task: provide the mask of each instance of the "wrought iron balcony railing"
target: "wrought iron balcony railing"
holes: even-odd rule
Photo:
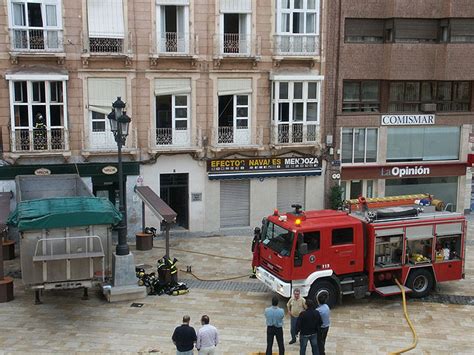
[[[320,51],[320,36],[315,34],[279,34],[274,36],[274,48],[275,54],[279,55],[292,56],[298,56],[319,55]]]
[[[86,36],[83,34],[81,34],[83,38],[83,52],[92,54],[101,55],[112,55],[116,54],[127,55],[132,54],[132,34],[130,31],[125,38],[114,38],[110,37],[106,38],[102,38],[90,36]]]
[[[53,127],[51,128],[42,129],[20,128],[14,128],[11,139],[12,139],[12,152],[37,152],[60,151],[69,151],[68,132],[65,128],[59,127],[57,128]]]
[[[17,52],[63,52],[63,31],[57,29],[51,30],[51,29],[20,27],[22,28],[16,28],[10,29],[11,46],[11,50]]]
[[[153,145],[153,149],[174,149],[189,148],[193,149],[201,147],[202,143],[202,130],[198,128],[193,137],[193,134],[189,128],[185,129],[161,128],[157,128],[151,131],[151,136],[150,138]]]
[[[260,56],[260,37],[253,38],[251,34],[225,33],[220,35],[214,35],[214,52],[216,56],[221,57],[230,57],[234,56],[245,57],[256,57]]]
[[[274,144],[295,144],[316,143],[319,138],[319,133],[318,124],[301,123],[294,123],[290,124],[286,123],[278,123],[273,130],[273,140]]]
[[[254,146],[256,145],[261,146],[263,143],[263,127],[258,127],[252,130],[248,127],[237,127],[237,128],[230,126],[221,126],[213,129],[211,134],[212,140],[214,146]]]

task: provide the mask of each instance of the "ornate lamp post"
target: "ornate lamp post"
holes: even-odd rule
[[[112,105],[113,110],[108,116],[112,132],[117,143],[118,153],[118,166],[119,188],[119,210],[122,215],[122,219],[117,227],[118,231],[118,243],[116,247],[116,255],[129,255],[129,247],[127,241],[127,217],[125,208],[124,193],[123,178],[122,155],[122,146],[124,146],[129,132],[129,127],[131,120],[124,110],[126,104],[121,99],[121,97],[117,97],[117,100]]]

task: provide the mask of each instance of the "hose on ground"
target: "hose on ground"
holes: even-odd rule
[[[247,277],[249,277],[250,274],[248,274],[236,276],[226,278],[218,279],[204,279],[198,276],[192,272],[190,271],[180,269],[179,271],[191,274],[193,277],[200,281],[207,281],[212,282],[225,281],[237,279]]]
[[[207,253],[194,251],[177,248],[169,248],[175,251],[177,251],[195,254],[212,257],[216,257],[219,258],[236,260],[247,261],[251,262],[251,259],[235,257],[230,256],[218,255]],[[165,249],[165,247],[157,246],[153,246],[153,248],[164,249]]]
[[[412,323],[409,318],[406,303],[406,297],[404,288],[399,282],[396,278],[395,281],[400,289],[402,294],[403,309],[405,318],[412,332],[413,336],[413,343],[409,346],[403,349],[394,352],[390,352],[389,355],[394,355],[401,354],[413,349],[417,346],[418,338],[416,331]]]

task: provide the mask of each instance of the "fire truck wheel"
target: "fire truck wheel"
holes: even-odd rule
[[[314,301],[317,306],[318,304],[318,298],[324,294],[327,298],[327,303],[330,308],[334,308],[338,301],[337,292],[335,287],[330,281],[326,280],[316,280],[312,285],[309,292],[308,297]]]
[[[420,269],[412,270],[407,280],[406,286],[413,290],[408,295],[413,298],[419,298],[424,297],[429,294],[433,286],[434,281],[433,276],[431,272],[425,268]]]

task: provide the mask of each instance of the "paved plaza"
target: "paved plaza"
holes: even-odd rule
[[[185,313],[191,315],[191,325],[199,329],[201,315],[207,314],[220,333],[219,354],[248,354],[266,350],[266,330],[263,312],[270,302],[272,293],[259,282],[245,277],[232,279],[250,273],[250,250],[251,236],[214,236],[198,238],[174,238],[171,242],[171,256],[178,258],[180,270],[192,265],[192,270],[201,280],[197,280],[185,272],[180,272],[180,279],[189,282],[190,293],[179,296],[151,296],[135,302],[143,303],[143,307],[131,307],[132,302],[107,303],[98,293],[90,292],[90,300],[84,301],[80,290],[44,292],[42,305],[34,305],[34,293],[24,289],[18,275],[19,258],[5,262],[6,271],[15,276],[15,298],[12,302],[0,304],[0,352],[9,353],[93,352],[98,353],[142,353],[175,354],[175,349],[171,341],[171,335]],[[467,247],[466,280],[439,284],[436,295],[424,300],[408,301],[408,310],[419,337],[418,347],[411,354],[472,354],[472,335],[474,330],[474,219],[471,215]],[[327,344],[327,354],[383,354],[408,346],[412,340],[411,332],[403,316],[401,296],[386,298],[374,296],[362,300],[344,299],[344,303],[332,311],[332,321]],[[155,240],[155,248],[150,251],[133,251],[138,264],[144,264],[150,272],[164,253],[164,240]],[[286,315],[284,327],[286,354],[298,354],[298,344],[289,345],[289,316]],[[232,278],[226,281],[204,281],[228,278]],[[281,307],[287,301],[281,298]]]

